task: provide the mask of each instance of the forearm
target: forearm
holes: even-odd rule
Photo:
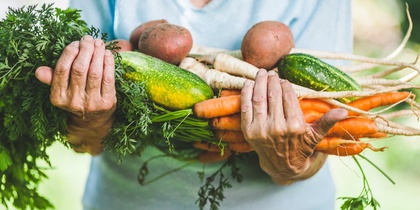
[[[70,145],[76,152],[86,152],[92,155],[96,155],[102,152],[102,139],[107,135],[113,124],[114,117],[111,113],[107,113],[103,116],[97,117],[92,117],[89,119],[78,116],[71,114],[68,118],[67,129],[68,133],[67,137]]]

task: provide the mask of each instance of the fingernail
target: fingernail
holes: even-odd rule
[[[103,40],[99,39],[96,39],[95,42],[95,46],[102,46],[104,44]]]
[[[267,74],[267,71],[263,69],[260,69],[258,72],[259,77],[260,76],[263,76]]]
[[[251,86],[253,82],[254,81],[248,80],[246,80],[244,84],[244,86]]]
[[[276,75],[276,72],[272,70],[271,70],[269,71],[268,72],[268,76],[272,76]]]
[[[89,35],[87,35],[83,37],[82,40],[91,41],[93,40],[93,37]]]
[[[79,41],[73,41],[71,44],[71,45],[78,46],[79,46]]]

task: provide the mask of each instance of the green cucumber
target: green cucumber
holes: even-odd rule
[[[178,110],[191,108],[195,104],[201,101],[212,98],[214,96],[213,91],[210,86],[205,83],[206,82],[196,75],[184,69],[151,56],[146,55],[142,53],[133,51],[124,51],[119,53],[121,57],[121,66],[126,71],[125,76],[126,79],[131,81],[144,83],[146,91],[152,101],[161,106],[170,110]]]
[[[351,77],[344,72],[334,66],[327,63],[311,55],[300,53],[291,53],[280,59],[277,65],[280,78],[286,79],[292,83],[318,91],[332,91],[330,92],[339,91],[361,91],[362,87]],[[345,101],[352,100],[354,99],[343,99]]]

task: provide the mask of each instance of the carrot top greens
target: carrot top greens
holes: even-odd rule
[[[44,172],[51,164],[50,159],[47,153],[47,148],[57,141],[67,146],[66,135],[66,126],[67,112],[52,105],[49,100],[50,92],[50,86],[42,83],[35,78],[35,70],[40,66],[47,66],[54,67],[64,48],[73,41],[80,40],[85,34],[107,41],[107,35],[94,27],[89,27],[86,22],[81,19],[80,10],[70,8],[66,9],[55,8],[52,4],[43,4],[42,6],[34,5],[14,9],[9,7],[6,17],[0,21],[0,179],[0,201],[3,206],[13,205],[19,209],[45,209],[54,206],[47,199],[38,193],[38,184],[48,176]],[[151,101],[145,90],[143,83],[127,81],[124,77],[127,70],[120,64],[121,56],[115,52],[116,65],[115,72],[117,99],[118,104],[114,124],[108,136],[102,141],[104,149],[112,152],[121,157],[128,154],[139,155],[146,146],[155,146],[160,148],[172,157],[187,159],[194,158],[199,153],[187,142],[193,139],[209,139],[213,138],[211,131],[206,120],[199,119],[192,115],[192,109],[170,111],[158,106]],[[113,51],[119,49],[116,42],[107,42],[106,48]],[[211,201],[218,207],[218,198]]]
[[[0,185],[1,193],[0,198],[1,204],[5,206],[12,205],[20,209],[45,209],[53,205],[37,192],[37,188],[42,179],[47,177],[41,164],[52,166],[46,150],[56,141],[66,144],[66,112],[52,105],[49,100],[50,92],[50,87],[38,81],[35,77],[35,71],[37,67],[42,66],[54,67],[65,46],[76,40],[80,40],[86,34],[106,40],[107,36],[94,27],[90,27],[80,18],[80,10],[54,8],[52,4],[39,6],[35,5],[18,8],[9,8],[5,18],[0,21],[0,165]],[[113,133],[108,139],[118,137],[118,141],[104,140],[104,147],[109,148],[121,155],[141,149],[146,145],[147,141],[137,142],[138,137],[147,135],[153,129],[149,128],[152,105],[144,91],[141,84],[133,84],[122,79],[123,71],[117,64],[116,73],[118,100],[119,105],[117,113],[125,113],[117,118]],[[107,43],[107,48],[111,50],[117,49],[115,42]],[[135,123],[129,124],[133,119],[136,119]],[[131,130],[129,135],[127,129]]]

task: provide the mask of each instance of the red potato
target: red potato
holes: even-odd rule
[[[152,26],[157,24],[168,23],[168,21],[164,19],[159,19],[161,20],[154,20],[143,23],[134,29],[131,34],[129,40],[133,48],[134,49],[138,49],[138,43],[141,35],[144,31],[146,29]]]
[[[289,53],[294,46],[294,40],[293,35],[289,27],[283,23],[278,21],[273,21],[269,20],[267,21],[263,21],[256,24],[249,29],[245,35],[242,42],[241,49],[243,60],[259,68],[263,68],[269,70],[274,68],[280,58]]]
[[[117,46],[121,48],[117,50],[117,52],[126,51],[133,51],[133,48],[131,44],[128,40],[120,39],[115,39],[117,40],[112,40],[117,42]]]
[[[193,42],[192,36],[188,29],[178,25],[166,23],[157,24],[150,27],[145,30],[140,37],[138,48],[139,51],[148,55],[158,58],[162,60],[176,65],[180,63],[188,54],[192,48]]]

